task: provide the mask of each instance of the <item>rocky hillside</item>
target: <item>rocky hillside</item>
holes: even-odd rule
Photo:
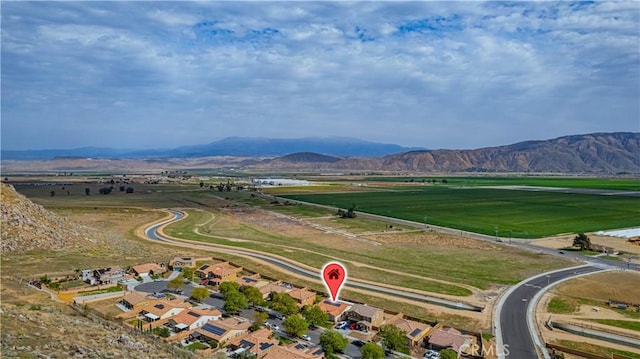
[[[100,234],[95,230],[82,226],[77,225],[48,211],[41,206],[34,203],[22,195],[16,192],[12,186],[1,184],[0,191],[0,233],[0,253],[5,254],[15,252],[23,252],[31,250],[51,250],[65,248],[75,248],[90,245],[99,238]]]

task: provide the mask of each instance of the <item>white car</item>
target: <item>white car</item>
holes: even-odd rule
[[[303,335],[301,335],[300,338],[306,341],[311,341],[311,337],[309,335],[305,334]]]

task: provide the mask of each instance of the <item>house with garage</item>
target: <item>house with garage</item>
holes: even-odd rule
[[[132,271],[134,275],[139,276],[145,276],[158,275],[166,272],[165,266],[157,263],[146,263],[139,265],[132,267]]]
[[[355,323],[358,330],[367,331],[376,330],[384,323],[384,313],[381,309],[361,304],[354,304],[344,315],[344,319],[352,323]]]
[[[273,293],[286,293],[290,292],[293,288],[290,284],[278,282],[273,282],[265,285],[259,288],[260,291],[264,297],[262,298],[266,300]]]
[[[151,300],[149,304],[143,308],[140,312],[143,320],[150,322],[167,319],[176,315],[187,309],[192,307],[190,303],[177,299],[172,300],[166,299],[162,299],[160,300]]]
[[[306,305],[313,305],[316,297],[316,293],[308,290],[305,288],[297,288],[287,292],[297,303],[298,307],[302,307]]]
[[[184,268],[195,268],[196,266],[196,261],[195,257],[175,257],[174,259],[169,262],[169,265],[172,270],[176,271],[180,271]]]
[[[236,267],[232,265],[228,262],[218,262],[220,263],[209,264],[205,264],[198,268],[195,273],[201,279],[201,283],[211,285],[218,285],[223,282],[228,281],[235,281],[237,277],[238,273],[242,272],[242,267]]]
[[[326,299],[321,302],[318,305],[321,310],[329,315],[329,320],[334,323],[336,323],[341,320],[344,313],[352,307],[344,302],[334,302],[329,299]]]
[[[172,317],[167,321],[167,325],[176,333],[187,330],[192,330],[201,327],[209,321],[219,320],[222,314],[218,309],[205,309],[189,308]]]
[[[431,331],[428,336],[428,348],[436,350],[440,350],[449,348],[459,353],[463,349],[472,347],[472,344],[476,342],[476,338],[470,335],[466,335],[454,328],[445,328],[440,325],[436,325]]]
[[[409,348],[421,346],[426,340],[426,338],[430,331],[432,327],[428,324],[403,318],[398,318],[390,322],[385,323],[390,324],[396,326],[405,333],[405,341]]]
[[[259,288],[264,286],[270,283],[266,280],[261,278],[260,274],[256,274],[240,276],[234,281],[242,287],[247,286],[249,286]]]
[[[139,310],[143,308],[149,304],[149,299],[145,293],[137,292],[138,291],[133,291],[125,294],[122,299],[118,302],[121,306],[128,310],[128,311]]]
[[[279,341],[272,338],[274,333],[268,328],[262,328],[254,332],[250,332],[243,335],[232,338],[226,344],[233,352],[239,354],[245,351],[249,351],[255,355],[256,359],[262,359],[269,353],[272,348],[278,346]]]
[[[194,340],[199,340],[204,342],[208,342],[214,340],[221,344],[233,338],[247,333],[248,329],[251,325],[251,322],[245,319],[233,317],[222,320],[217,320],[209,321],[202,326],[194,330],[192,334],[190,334],[190,338]]]
[[[118,266],[114,266],[94,270],[86,269],[81,271],[82,279],[85,283],[92,285],[97,285],[114,284],[125,277],[127,275],[125,270]]]

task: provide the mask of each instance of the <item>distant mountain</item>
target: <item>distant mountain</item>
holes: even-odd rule
[[[300,152],[312,152],[332,156],[376,157],[420,148],[408,148],[393,144],[385,144],[372,142],[351,138],[336,137],[318,138],[280,139],[231,137],[204,145],[186,146],[173,149],[131,150],[122,150],[110,148],[101,148],[89,147],[66,150],[53,149],[49,150],[4,151],[0,152],[3,160],[34,160],[51,159],[56,157],[127,158],[190,158],[216,156],[224,156],[267,157],[280,156]]]
[[[334,163],[340,161],[341,159],[336,157],[323,155],[321,154],[309,152],[298,152],[274,159],[273,162],[277,161],[295,163],[301,163],[299,162],[308,163]]]
[[[346,158],[330,163],[310,162],[306,164],[299,162],[294,163],[278,160],[263,162],[259,167],[268,167],[282,169],[312,169],[368,171],[439,172],[543,172],[566,173],[640,173],[640,133],[597,133],[593,134],[568,136],[548,140],[522,142],[505,146],[483,148],[471,150],[428,150],[403,152],[376,158]]]

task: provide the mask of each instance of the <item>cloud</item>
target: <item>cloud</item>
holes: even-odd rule
[[[640,4],[632,1],[587,3],[471,2],[302,2],[293,4],[273,2],[81,2],[9,2],[2,5],[2,140],[4,148],[80,147],[89,145],[123,147],[165,147],[208,142],[227,136],[299,137],[341,135],[414,146],[467,148],[596,131],[638,131],[640,114]]]

